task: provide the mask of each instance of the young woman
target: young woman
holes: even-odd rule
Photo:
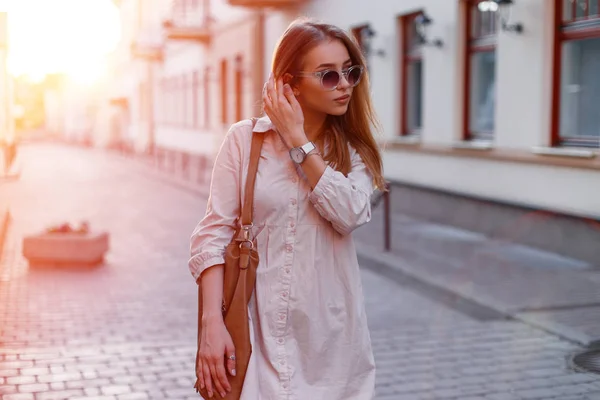
[[[274,54],[271,75],[263,90],[265,116],[257,121],[254,132],[266,132],[255,185],[254,208],[254,230],[260,258],[254,294],[249,307],[253,350],[244,383],[242,400],[293,399],[361,400],[373,398],[375,369],[356,254],[351,234],[354,229],[371,220],[370,197],[375,188],[384,188],[381,157],[372,129],[377,123],[370,99],[365,61],[356,43],[340,28],[307,20],[298,20],[291,24],[281,38]],[[253,122],[246,120],[234,124],[227,134],[215,162],[206,215],[194,230],[191,241],[190,270],[203,291],[203,327],[199,350],[201,382],[216,399],[229,391],[228,374],[235,374],[235,350],[221,313],[224,249],[231,239],[237,225],[249,159]]]

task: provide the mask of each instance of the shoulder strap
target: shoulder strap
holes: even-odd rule
[[[256,124],[257,118],[252,118],[252,139],[248,172],[245,189],[245,194],[242,209],[242,225],[251,225],[253,221],[253,208],[254,190],[257,170],[261,152],[262,145],[264,140],[264,133],[254,132],[254,128]]]

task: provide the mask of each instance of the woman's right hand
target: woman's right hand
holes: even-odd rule
[[[231,389],[225,369],[225,363],[229,373],[234,377],[236,373],[235,368],[235,349],[230,335],[226,328],[221,315],[216,317],[203,319],[201,340],[199,348],[199,362],[197,374],[202,388],[206,387],[209,397],[213,397],[213,392],[216,390],[223,398]]]

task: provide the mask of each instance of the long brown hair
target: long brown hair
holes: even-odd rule
[[[373,129],[380,131],[380,125],[371,102],[369,82],[365,58],[356,42],[343,30],[333,25],[317,22],[309,19],[301,18],[291,23],[280,39],[273,55],[272,68],[274,78],[278,79],[288,73],[292,75],[301,68],[305,55],[312,49],[321,43],[331,40],[340,40],[347,49],[353,64],[363,66],[364,71],[360,83],[355,87],[346,114],[339,116],[329,115],[326,122],[328,134],[325,136],[329,143],[328,150],[324,155],[324,159],[329,162],[332,167],[346,175],[351,171],[351,160],[348,143],[356,150],[361,157],[367,169],[373,177],[374,186],[383,191],[386,183],[383,174],[382,158],[379,147],[373,133]]]

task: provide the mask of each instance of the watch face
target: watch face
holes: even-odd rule
[[[304,159],[304,153],[302,149],[298,148],[292,148],[290,151],[290,155],[292,160],[297,163],[302,163]]]

